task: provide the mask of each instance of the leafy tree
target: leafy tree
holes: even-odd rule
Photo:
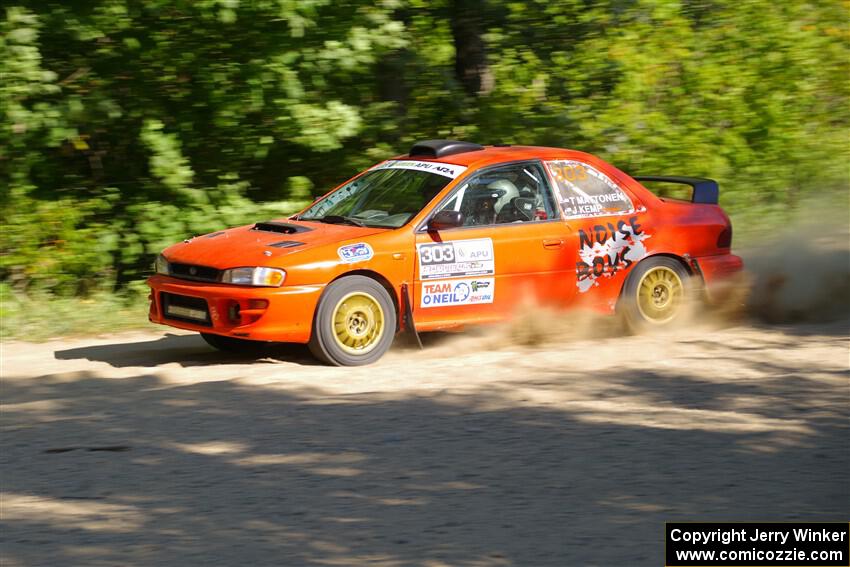
[[[573,147],[599,154],[629,172],[703,175],[720,179],[723,203],[740,222],[778,222],[808,196],[825,195],[847,207],[850,116],[850,33],[842,1],[776,3],[765,0],[616,0],[586,1],[352,0],[190,0],[34,2],[21,0],[6,8],[0,27],[0,189],[3,229],[0,238],[0,280],[20,289],[74,294],[139,280],[160,248],[175,240],[227,225],[286,214],[374,161],[405,151],[415,139],[439,137]]]

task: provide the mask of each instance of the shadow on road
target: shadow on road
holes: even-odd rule
[[[309,366],[319,364],[311,355],[306,345],[282,343],[276,343],[260,348],[258,352],[230,353],[219,351],[210,346],[198,335],[177,335],[169,333],[159,339],[132,343],[125,342],[103,345],[98,345],[55,351],[55,358],[61,360],[83,359],[107,363],[114,367],[154,367],[166,364],[176,363],[184,367],[235,364],[243,364],[254,361],[258,363],[273,363],[284,361]]]
[[[311,354],[307,345],[290,343],[267,343],[250,352],[240,353],[231,353],[219,351],[208,345],[198,334],[188,335],[178,335],[167,333],[163,337],[153,340],[88,346],[55,351],[54,355],[57,360],[74,360],[81,359],[107,363],[116,368],[137,367],[154,367],[162,365],[176,363],[184,367],[236,364],[289,362],[305,366],[314,366],[320,364]],[[457,333],[430,332],[421,335],[424,348],[439,346],[457,336]],[[401,352],[419,350],[412,337],[400,333],[394,341],[393,350]],[[468,335],[475,336],[475,332]]]
[[[3,489],[2,554],[11,564],[236,565],[553,565],[661,565],[663,560],[663,521],[847,520],[849,455],[845,389],[809,380],[798,369],[786,367],[778,378],[739,385],[693,378],[688,374],[629,369],[606,376],[607,395],[557,407],[521,405],[505,397],[516,384],[507,383],[469,392],[436,392],[392,397],[356,394],[337,397],[291,388],[267,388],[223,381],[176,385],[156,375],[106,378],[93,372],[4,381]],[[150,342],[134,364],[162,364],[203,348],[195,337],[174,336]],[[567,392],[582,375],[552,369],[524,387]],[[115,345],[63,354],[109,361],[117,357]]]

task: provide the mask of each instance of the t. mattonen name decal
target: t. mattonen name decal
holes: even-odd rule
[[[580,292],[586,292],[596,284],[599,277],[611,277],[619,271],[624,270],[647,255],[647,251],[643,241],[651,236],[643,231],[636,215],[626,221],[621,220],[616,223],[597,224],[587,229],[578,229],[580,261],[576,262],[577,285]]]

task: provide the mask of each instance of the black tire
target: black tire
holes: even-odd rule
[[[390,295],[380,283],[368,277],[355,275],[342,278],[330,284],[323,293],[316,310],[309,348],[316,358],[326,363],[339,366],[356,366],[370,364],[382,357],[391,346],[396,332],[397,316],[394,304]]]
[[[250,355],[255,355],[262,352],[268,343],[264,342],[225,336],[207,333],[200,333],[203,339],[211,346],[221,351]]]
[[[630,273],[624,285],[618,307],[619,312],[626,326],[630,331],[640,333],[667,330],[678,327],[686,321],[692,310],[694,299],[694,286],[690,275],[682,263],[674,258],[662,256],[655,256],[641,261]]]

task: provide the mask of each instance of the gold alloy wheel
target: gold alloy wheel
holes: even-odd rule
[[[684,298],[684,287],[680,276],[671,268],[664,266],[658,266],[648,271],[641,279],[637,288],[637,303],[639,311],[646,321],[655,324],[664,324],[673,319],[679,311]]]
[[[355,355],[362,355],[371,351],[379,343],[384,331],[384,312],[376,298],[365,292],[359,291],[347,294],[338,302],[333,311],[331,322],[333,335],[339,347],[347,353]]]

